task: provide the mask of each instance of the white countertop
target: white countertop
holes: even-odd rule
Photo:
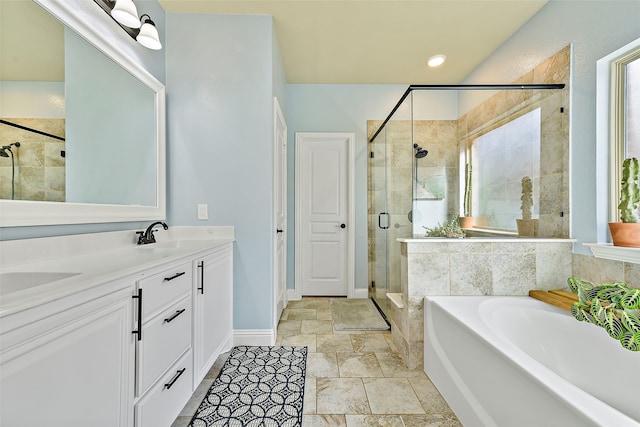
[[[0,271],[0,317],[28,309],[98,286],[138,274],[151,269],[205,252],[235,240],[233,227],[170,227],[169,231],[160,230],[156,232],[157,244],[137,245],[135,241],[135,230],[33,239],[0,242],[0,249],[2,253]],[[15,283],[10,283],[12,277],[29,276],[37,281],[38,273],[46,273],[39,276],[63,277],[56,280],[22,289],[16,289]],[[70,273],[69,278],[58,273]],[[3,291],[3,274],[5,278]]]

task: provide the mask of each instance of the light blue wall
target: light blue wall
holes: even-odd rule
[[[156,176],[156,132],[155,93],[131,74],[71,30],[65,27],[65,53],[66,163],[66,202],[156,206]],[[96,84],[97,80],[109,84]]]
[[[79,13],[87,23],[99,32],[107,35],[112,44],[140,64],[160,81],[165,83],[165,60],[166,50],[152,51],[141,46],[127,34],[111,19],[105,13],[99,6],[92,1],[80,0],[62,0]],[[75,234],[90,233],[144,228],[148,223],[114,223],[24,227],[6,227],[0,228],[0,240],[7,240]],[[156,0],[138,0],[136,4],[140,14],[148,13],[152,17],[158,28],[161,41],[165,45],[165,11]]]
[[[512,81],[567,45],[572,44],[572,71],[570,113],[571,173],[571,235],[578,240],[574,247],[574,252],[589,254],[589,249],[583,246],[583,242],[594,242],[606,235],[607,220],[606,209],[607,194],[598,194],[596,199],[596,170],[602,175],[607,166],[606,150],[596,155],[595,121],[596,113],[596,61],[640,36],[640,1],[574,1],[552,0],[465,79],[464,83],[503,83]]]
[[[368,280],[367,253],[367,159],[368,155],[367,142],[367,120],[384,120],[406,89],[408,85],[312,85],[292,84],[287,86],[288,166],[288,241],[287,276],[288,288],[294,288],[294,252],[295,204],[294,195],[295,163],[295,132],[355,132],[355,265],[355,287],[366,289]]]
[[[234,260],[234,329],[266,329],[271,327],[273,283],[272,183],[273,95],[282,91],[284,76],[280,70],[275,77],[273,61],[273,25],[271,16],[182,14],[170,13],[167,18],[167,87],[168,127],[168,221],[175,225],[234,225],[236,233]],[[209,204],[209,221],[196,221],[197,204]]]

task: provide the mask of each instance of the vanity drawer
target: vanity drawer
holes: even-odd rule
[[[191,345],[192,306],[191,295],[188,295],[156,316],[145,323],[143,329],[142,340],[138,342],[138,369],[137,396],[143,395],[146,391],[168,367],[176,361]]]
[[[145,322],[159,311],[181,298],[190,292],[192,285],[192,263],[186,263],[181,265],[144,279],[138,281],[138,287],[143,290],[143,322]]]
[[[139,400],[135,406],[135,427],[169,427],[178,415],[191,396],[192,384],[192,353],[191,349],[172,366],[143,398]]]

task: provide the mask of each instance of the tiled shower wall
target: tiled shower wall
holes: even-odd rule
[[[60,140],[13,127],[0,123],[0,142],[2,146],[17,142],[21,144],[19,148],[11,147],[15,157],[15,200],[50,201],[65,201],[65,159],[60,153],[65,150],[65,142]],[[4,120],[64,138],[65,134],[65,119],[4,118]],[[11,158],[0,157],[0,199],[11,199],[12,195],[11,185],[12,173]]]
[[[533,186],[539,188],[540,199],[539,206],[538,237],[549,237],[568,238],[570,234],[569,223],[569,100],[570,64],[570,47],[567,46],[513,83],[518,84],[565,84],[565,90],[506,90],[500,92],[458,119],[458,141],[465,146],[474,139],[500,126],[513,118],[537,108],[541,108],[540,151],[540,178],[533,181]],[[520,176],[517,182],[513,183],[516,193],[520,192]],[[475,218],[476,225],[482,225],[482,218]]]
[[[410,215],[416,220],[416,215],[421,215],[413,204],[412,183],[414,171],[414,155],[413,142],[429,150],[429,155],[417,160],[417,172],[419,177],[439,175],[446,178],[446,193],[444,197],[447,215],[458,212],[458,145],[451,142],[457,137],[456,121],[392,120],[386,126],[384,132],[378,136],[376,142],[370,145],[374,156],[369,158],[368,177],[368,240],[369,280],[381,283],[378,279],[385,274],[386,250],[384,244],[376,243],[379,210],[375,207],[383,205],[382,200],[387,197],[386,210],[389,214],[389,227],[387,236],[389,256],[388,260],[389,286],[385,288],[378,287],[376,291],[382,293],[378,297],[383,299],[386,292],[399,292],[400,284],[400,248],[395,238],[413,236],[414,230]],[[368,121],[368,134],[373,135],[380,125],[381,121]],[[424,201],[420,203],[429,204],[435,201]],[[383,137],[385,142],[379,142]]]

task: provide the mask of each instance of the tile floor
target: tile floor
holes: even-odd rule
[[[331,298],[304,298],[298,301],[290,301],[279,323],[276,345],[307,345],[309,351],[308,355],[303,418],[303,427],[359,427],[378,426],[399,427],[462,426],[438,391],[422,370],[408,370],[394,349],[389,331],[379,332],[360,331],[338,332],[333,330],[329,306]],[[216,362],[172,427],[186,427],[229,354],[223,354]]]

